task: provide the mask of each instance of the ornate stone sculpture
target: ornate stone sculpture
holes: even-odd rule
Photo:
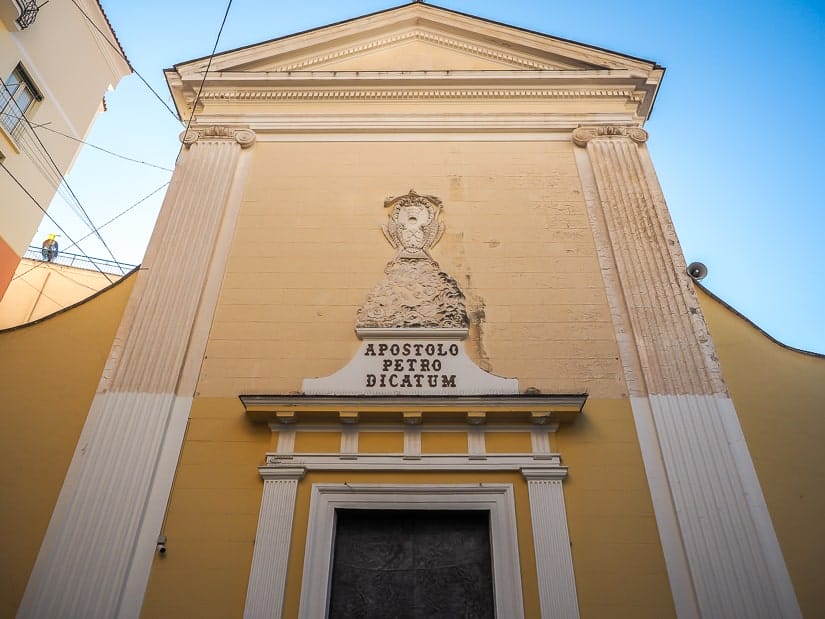
[[[514,395],[519,392],[518,380],[495,376],[483,370],[469,358],[461,342],[469,333],[469,321],[464,296],[455,280],[442,271],[429,252],[443,235],[444,225],[441,220],[442,204],[437,197],[420,195],[411,189],[408,194],[387,199],[388,221],[382,228],[387,239],[397,251],[395,257],[386,265],[384,277],[369,293],[365,302],[357,313],[356,334],[363,341],[358,351],[348,364],[329,376],[303,379],[302,392],[307,395],[362,396],[426,396]]]
[[[444,225],[440,220],[442,202],[434,196],[421,196],[411,189],[407,195],[387,199],[384,204],[385,208],[391,208],[388,223],[381,227],[387,239],[394,248],[398,249],[397,257],[417,259],[426,258],[432,259],[428,250],[439,241],[444,231]]]
[[[371,290],[364,305],[358,310],[356,328],[468,328],[469,322],[464,303],[464,296],[455,280],[440,270],[438,263],[433,260],[429,251],[440,239],[444,231],[444,225],[440,218],[443,203],[436,197],[418,195],[413,189],[408,194],[387,199],[384,206],[390,208],[388,223],[381,227],[387,239],[397,251],[397,255],[385,268],[386,277]]]

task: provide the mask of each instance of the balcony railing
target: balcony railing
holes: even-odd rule
[[[60,252],[52,261],[44,260],[41,247],[30,246],[25,253],[23,257],[28,259],[51,263],[63,266],[71,267],[94,271],[100,271],[111,274],[122,275],[129,272],[134,269],[137,265],[116,262],[111,260],[96,258],[92,258],[82,255],[65,252]]]
[[[38,13],[39,7],[36,0],[14,0],[18,6],[20,14],[16,21],[22,30],[26,29],[34,23]]]

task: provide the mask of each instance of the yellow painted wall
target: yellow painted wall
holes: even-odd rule
[[[70,266],[24,258],[19,262],[9,287],[0,300],[0,329],[15,326],[44,317],[80,301],[120,279],[121,275],[105,274],[96,270]]]
[[[403,432],[361,432],[359,435],[359,442],[358,446],[359,452],[366,453],[403,453],[404,441]]]
[[[776,343],[746,320],[699,288],[699,298],[718,352],[724,376],[736,408],[804,617],[825,617],[825,590],[822,586],[822,565],[825,560],[825,536],[822,525],[825,508],[825,449],[821,446],[825,432],[825,356],[802,353]]]
[[[455,432],[421,432],[421,452],[425,454],[467,453],[467,434]]]
[[[531,438],[529,432],[492,432],[485,435],[485,447],[487,452],[492,453],[532,453],[532,447]]]
[[[662,619],[675,616],[671,593],[630,403],[626,400],[604,400],[588,399],[582,415],[572,425],[561,427],[551,442],[553,449],[562,455],[563,463],[569,470],[564,489],[576,581],[582,618]]]
[[[168,557],[155,559],[142,617],[172,616],[227,617],[242,614],[262,489],[256,468],[277,444],[266,426],[247,423],[238,394],[299,392],[303,378],[332,374],[347,363],[360,345],[354,331],[356,312],[394,254],[379,229],[386,220],[383,198],[414,190],[442,198],[447,233],[432,252],[444,271],[460,282],[473,323],[465,349],[480,366],[498,375],[519,377],[522,390],[534,386],[547,393],[590,393],[583,418],[560,429],[554,444],[572,470],[565,489],[583,617],[672,617],[670,591],[597,257],[570,142],[350,142],[296,143],[258,141],[254,147],[252,165],[197,389],[196,398],[164,529],[168,542]],[[519,536],[527,617],[538,617],[538,599],[526,485],[520,473],[409,474],[364,472],[356,474],[309,474],[299,485],[284,617],[296,617],[311,483],[322,480],[460,481],[507,480],[517,488]],[[431,433],[424,430],[421,441],[423,453],[468,453],[466,432]],[[298,430],[295,452],[337,453],[341,435],[331,431],[310,432]],[[401,432],[367,432],[359,444],[364,452],[399,453],[404,446]],[[488,434],[490,452],[530,452],[529,425],[524,432]]]
[[[156,554],[142,611],[142,617],[177,617],[224,618],[241,616],[247,585],[263,485],[257,470],[270,446],[271,432],[265,424],[255,425],[247,421],[242,404],[236,397],[224,398],[197,398],[193,405],[163,531],[167,538],[168,553],[161,559]]]
[[[219,397],[244,393],[288,393],[300,390],[303,378],[331,374],[349,361],[360,343],[354,335],[355,314],[395,253],[379,230],[387,216],[382,202],[388,194],[401,196],[411,188],[443,199],[446,234],[432,252],[444,271],[457,280],[465,294],[473,325],[465,349],[483,367],[498,375],[519,378],[522,389],[534,386],[546,392],[571,393],[587,391],[594,397],[624,397],[625,392],[616,343],[571,142],[356,142],[289,143],[258,141],[251,168],[198,389],[202,395]]]
[[[0,506],[0,617],[13,616],[23,593],[65,476],[135,278],[131,276],[83,303],[31,325],[0,332]]]
[[[171,616],[229,617],[242,615],[263,484],[256,472],[271,444],[269,427],[248,422],[238,398],[196,398],[164,529],[168,539],[168,556],[155,559],[142,615],[146,619]],[[565,492],[575,571],[583,618],[666,618],[675,615],[629,402],[625,400],[589,400],[581,417],[571,425],[562,426],[553,441],[570,470]],[[443,473],[344,472],[336,473],[310,473],[299,483],[289,565],[284,618],[297,617],[311,484],[316,482],[475,483],[482,481],[513,483],[515,490],[526,617],[538,617],[538,600],[527,485],[519,472]],[[299,432],[295,452],[328,452],[340,438],[335,432]],[[372,432],[365,426],[365,442],[373,452],[399,452],[400,433]],[[422,432],[422,445],[432,438],[440,454],[455,448],[466,454],[466,433],[433,434]],[[529,425],[522,434],[494,433],[487,437],[501,436],[498,446],[529,447]]]

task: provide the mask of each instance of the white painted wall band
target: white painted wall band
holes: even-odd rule
[[[646,150],[619,130],[592,131],[590,136],[578,134],[587,151],[576,153],[595,236],[612,253],[599,253],[625,370],[632,397],[632,405],[679,617],[767,618],[800,616],[799,608],[733,406],[726,392],[712,344],[684,266],[677,239]]]

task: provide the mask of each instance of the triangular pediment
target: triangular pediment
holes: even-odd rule
[[[402,32],[398,32],[334,49],[324,49],[318,53],[307,55],[302,54],[273,61],[269,60],[244,66],[241,70],[266,71],[411,71],[480,70],[549,69],[561,70],[569,67],[560,62],[550,64],[545,60],[521,57],[489,46],[481,46],[474,42],[430,30],[417,28]]]
[[[464,100],[481,98],[567,100],[574,98],[600,99],[617,104],[619,114],[629,114],[631,120],[647,118],[664,70],[653,62],[522,29],[419,2],[413,3],[316,29],[176,65],[165,72],[180,115],[191,115],[195,100],[220,102],[307,101],[383,101]]]
[[[329,71],[381,72],[386,71],[580,71],[651,68],[653,63],[569,41],[504,25],[422,3],[413,3],[363,17],[220,54],[213,58],[210,72],[239,73]],[[205,58],[175,65],[180,74],[201,73],[209,60]]]
[[[255,72],[314,71],[377,71],[538,70],[569,70],[595,68],[595,66],[570,59],[524,50],[515,53],[501,42],[479,41],[476,37],[425,25],[417,24],[411,27],[397,28],[354,40],[332,41],[315,49],[301,49],[237,66],[226,70]]]

